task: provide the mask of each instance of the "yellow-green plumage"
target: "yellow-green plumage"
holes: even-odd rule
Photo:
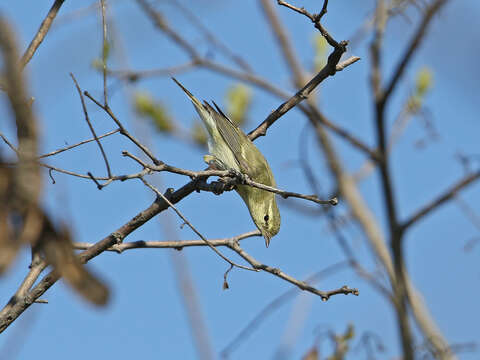
[[[218,107],[214,102],[216,110],[206,102],[202,103],[197,99],[182,85],[176,79],[172,78],[189,97],[206,127],[209,134],[208,148],[211,154],[224,169],[234,169],[248,176],[253,181],[266,185],[275,187],[276,185],[272,172],[265,158],[257,148],[248,138],[239,127],[234,124]],[[246,204],[254,222],[264,237],[267,247],[271,238],[277,234],[280,228],[280,214],[276,202],[274,193],[244,185],[238,185],[236,190]]]

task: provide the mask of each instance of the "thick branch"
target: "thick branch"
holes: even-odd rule
[[[22,57],[20,61],[21,67],[24,68],[28,63],[31,59],[42,42],[47,34],[53,22],[53,21],[65,0],[55,0],[46,17],[43,21],[40,27],[35,36],[30,43],[27,49]]]

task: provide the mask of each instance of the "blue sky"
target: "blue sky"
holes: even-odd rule
[[[264,306],[291,286],[269,274],[234,270],[229,275],[230,290],[222,291],[223,274],[229,266],[209,249],[186,249],[179,254],[171,250],[132,250],[120,255],[106,252],[87,265],[111,286],[111,304],[99,310],[84,302],[60,281],[43,296],[50,304],[31,306],[0,338],[0,354],[10,350],[8,359],[45,358],[176,358],[189,359],[197,356],[174,268],[175,256],[181,256],[192,278],[215,357]],[[474,31],[480,12],[478,1],[450,2],[434,21],[423,46],[414,58],[388,108],[390,126],[414,85],[416,72],[425,65],[434,73],[434,86],[424,104],[440,137],[422,150],[414,145],[426,132],[416,117],[392,153],[392,171],[400,215],[403,219],[459,179],[464,171],[453,156],[456,152],[479,155],[478,86],[479,71],[477,63],[479,33]],[[480,244],[467,254],[462,247],[479,232],[454,203],[438,209],[409,232],[405,240],[408,270],[449,342],[466,343],[478,340],[480,316],[477,310]],[[65,2],[55,25],[26,69],[35,109],[41,124],[43,153],[90,137],[77,94],[68,73],[74,73],[81,87],[100,99],[102,92],[102,77],[91,65],[101,52],[101,28],[98,10],[76,18],[66,16],[94,2]],[[336,296],[326,303],[311,294],[300,294],[281,306],[230,355],[232,359],[276,357],[283,348],[285,358],[300,358],[316,341],[319,333],[328,329],[342,333],[351,322],[356,327],[355,345],[367,330],[380,335],[388,353],[378,358],[391,358],[399,353],[395,315],[384,298],[350,270],[342,270],[320,282],[317,287],[327,290],[347,284],[360,289],[360,296]],[[44,207],[56,219],[73,227],[76,241],[97,242],[149,206],[155,197],[138,181],[115,183],[99,192],[92,182],[57,174],[53,185],[45,172]],[[197,1],[189,5],[206,26],[252,65],[256,72],[292,94],[291,77],[256,1]],[[324,219],[302,215],[279,200],[282,217],[282,230],[267,249],[259,238],[244,240],[244,248],[261,261],[302,279],[345,258]],[[168,77],[155,77],[125,88],[115,80],[110,81],[110,107],[127,127],[153,149],[162,161],[187,169],[203,169],[202,150],[154,132],[152,127],[129,110],[131,91],[148,91],[165,104],[174,119],[188,128],[197,116],[188,99]],[[110,31],[116,34],[110,68],[150,69],[171,66],[189,59],[161,35],[132,1],[118,0],[109,8],[111,19]],[[347,55],[359,55],[363,60],[320,84],[320,105],[327,116],[370,145],[374,145],[373,109],[369,87],[368,38],[351,46]],[[300,142],[306,141],[313,170],[324,191],[331,191],[331,181],[312,134],[300,138],[307,120],[295,109],[284,116],[256,143],[269,161],[280,188],[305,193],[312,192],[298,164]],[[177,206],[208,239],[230,236],[255,229],[247,210],[234,192],[217,197],[209,193],[192,194]],[[337,40],[350,39],[373,9],[373,1],[357,2],[332,0],[324,23]],[[20,0],[0,7],[17,31],[21,49],[25,49],[50,6],[45,3]],[[225,105],[225,93],[236,81],[204,69],[175,76],[198,97]],[[142,240],[195,239],[195,235],[169,210],[129,236],[126,241]],[[304,17],[284,9],[276,9],[287,26],[302,64],[308,68],[312,65],[314,28]],[[417,13],[410,10],[409,19],[399,18],[390,25],[385,41],[384,74],[387,79],[413,31]],[[104,164],[94,143],[50,159],[50,164],[82,173],[105,174]],[[124,174],[140,170],[131,160],[121,157],[121,150],[137,151],[119,135],[103,140],[114,174]],[[168,21],[204,54],[212,50],[203,39],[167,1],[160,7]],[[253,87],[253,101],[246,130],[252,129],[280,104],[281,100]],[[6,302],[27,271],[29,254],[25,251],[0,283],[1,301]],[[384,226],[385,220],[378,178],[374,173],[359,186],[370,208]],[[375,267],[363,236],[357,227],[347,226],[343,232],[361,261],[372,271]],[[352,173],[362,165],[365,159],[340,139],[333,137],[346,167]],[[115,129],[113,122],[92,104],[87,105],[98,134]],[[189,180],[178,175],[158,174],[150,178],[162,189],[179,187]],[[479,184],[462,191],[461,198],[479,212]],[[11,121],[1,121],[0,130],[14,140]],[[7,119],[10,114],[3,95],[0,104],[0,118]],[[319,1],[307,1],[300,4],[316,12]],[[461,353],[461,359],[477,359],[478,353]],[[359,349],[349,355],[351,359],[366,357]],[[211,53],[215,61],[225,62],[221,55]],[[328,353],[327,341],[323,338],[321,350]],[[0,146],[1,153],[11,155],[4,146]],[[337,213],[347,215],[341,204]]]

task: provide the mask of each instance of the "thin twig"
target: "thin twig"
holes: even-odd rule
[[[342,45],[336,41],[322,25],[320,21],[323,16],[327,11],[328,1],[324,1],[324,3],[320,14],[312,14],[310,13],[302,7],[296,7],[286,2],[287,1],[277,0],[277,3],[282,6],[284,6],[290,9],[307,17],[314,23],[315,28],[317,28],[327,41],[330,46],[337,48]]]
[[[90,138],[92,139],[85,140],[80,142],[73,145],[70,145],[66,147],[47,153],[38,157],[38,159],[40,159],[52,156],[72,149],[84,144],[89,143],[97,140],[94,138]],[[111,131],[97,137],[97,139],[101,139],[109,136],[119,132],[121,130],[118,129]],[[0,132],[0,137],[4,138],[3,137],[3,136]]]
[[[18,150],[16,148],[8,139],[4,134],[0,132],[0,136],[2,139],[8,146],[9,147],[18,155]]]
[[[419,46],[425,35],[431,21],[434,16],[448,0],[435,0],[427,9],[421,23],[410,41],[410,42],[405,53],[401,58],[390,80],[383,93],[382,101],[385,103],[389,99],[390,95],[394,90],[416,50]]]
[[[299,88],[304,84],[304,73],[299,60],[296,55],[291,43],[284,25],[281,22],[276,13],[276,11],[271,0],[261,0],[261,4],[269,24],[282,52],[283,56],[292,72],[296,87]]]
[[[339,47],[334,49],[334,51],[329,56],[327,64],[322,68],[318,74],[313,77],[310,81],[293,96],[283,103],[264,120],[255,130],[251,131],[248,135],[251,140],[253,140],[260,136],[266,135],[266,131],[273,123],[290,110],[308,97],[309,94],[324,80],[328,77],[334,75],[341,56],[346,50],[347,42],[341,42]],[[350,63],[356,62],[354,61]]]
[[[470,174],[456,183],[449,188],[442,194],[418,210],[411,216],[403,222],[401,226],[403,230],[405,230],[420,220],[438,207],[442,205],[446,202],[451,199],[460,191],[464,188],[480,179],[480,171]]]
[[[109,115],[119,128],[120,129],[120,133],[126,137],[131,141],[147,155],[153,162],[153,163],[157,165],[161,163],[146,146],[142,144],[132,135],[127,131],[123,125],[117,118],[112,111],[110,107],[103,105],[87,92],[89,91],[84,91],[84,95],[86,96]]]
[[[222,42],[216,37],[214,33],[209,30],[191,10],[187,7],[183,5],[177,0],[172,0],[171,3],[174,4],[191,23],[192,25],[196,26],[198,30],[204,34],[205,38],[209,41],[222,52],[228,57],[236,63],[239,67],[248,72],[252,72],[252,68],[241,56],[236,54],[231,50]]]
[[[195,233],[218,255],[224,260],[229,263],[229,264],[242,269],[252,271],[258,271],[258,269],[253,268],[238,264],[229,259],[219,251],[216,247],[211,244],[209,240],[204,237],[183,215],[161,192],[152,185],[142,178],[139,179],[149,188],[153,191],[169,205],[176,213]]]
[[[298,193],[282,190],[269,186],[259,183],[253,181],[247,177],[245,177],[244,182],[247,185],[264,190],[278,194],[282,196],[283,198],[294,197],[307,200],[314,202],[318,204],[329,205],[334,205],[334,206],[338,204],[338,199],[335,197],[331,199],[327,200],[323,200],[319,199],[317,195],[306,195]]]
[[[147,1],[143,0],[137,0],[137,2],[145,13],[148,15],[155,25],[158,28],[169,38],[177,45],[187,52],[192,59],[200,58],[195,48],[179,34],[171,28],[165,19],[160,12],[156,11]]]
[[[171,76],[191,69],[199,65],[199,61],[189,61],[182,64],[164,68],[148,70],[139,71],[123,70],[108,70],[109,75],[117,77],[121,79],[126,79],[131,82],[135,82],[141,79],[146,77],[167,76]]]
[[[106,20],[105,16],[106,8],[105,0],[101,0],[101,6],[102,28],[102,55],[102,59],[103,81],[104,103],[105,107],[108,107],[107,84],[107,54],[109,50],[109,46],[107,42],[107,27]]]
[[[70,73],[70,75],[72,79],[73,80],[77,90],[80,97],[81,102],[85,118],[85,119],[94,138],[98,145],[106,166],[108,177],[111,178],[112,176],[110,167],[106,154],[100,141],[96,134],[96,133],[90,121],[88,113],[82,92],[80,88],[76,79],[72,73]]]

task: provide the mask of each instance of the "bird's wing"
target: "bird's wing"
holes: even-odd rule
[[[213,109],[207,102],[204,102],[204,106],[214,119],[217,126],[218,131],[232,152],[242,172],[252,177],[255,171],[252,166],[252,162],[247,159],[245,155],[245,149],[242,145],[249,147],[253,145],[240,128],[235,125],[220,109],[214,101],[213,103],[217,110]]]

